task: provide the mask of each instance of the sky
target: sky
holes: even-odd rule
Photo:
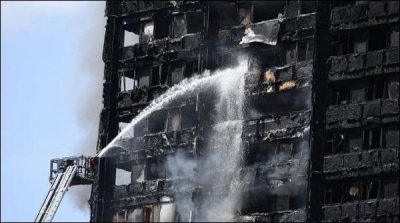
[[[48,180],[50,159],[76,155],[91,155],[95,153],[99,115],[102,104],[102,86],[104,65],[101,58],[104,36],[105,19],[104,14],[105,3],[77,1],[63,2],[24,2],[20,1],[10,2],[1,1],[1,217],[0,221],[33,221],[50,187]],[[53,221],[89,221],[88,201],[90,187],[70,187],[55,216]]]

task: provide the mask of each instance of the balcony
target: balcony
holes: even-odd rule
[[[375,25],[384,24],[392,22],[399,22],[399,3],[396,1],[367,1],[364,3],[342,7],[338,7],[331,10],[331,25],[330,30],[335,31],[353,29]]]
[[[174,8],[177,6],[194,5],[199,3],[199,1],[123,1],[121,2],[122,12],[122,16],[128,16],[133,14],[150,12],[165,9]]]
[[[198,48],[203,45],[204,37],[203,39],[203,35],[200,31],[199,33],[187,34],[179,38],[167,38],[155,40],[151,41],[147,43],[138,43],[132,46],[128,46],[121,49],[121,57],[120,62],[127,62],[133,60],[136,58],[143,58],[151,56],[155,56],[157,57],[160,55],[171,53],[178,51],[187,50],[194,51],[192,50]]]
[[[323,206],[323,221],[338,221],[345,220],[349,221],[352,220],[356,220],[360,221],[363,219],[369,219],[373,221],[377,221],[380,216],[385,216],[389,217],[383,221],[391,222],[390,221],[396,222],[396,215],[399,215],[399,198],[393,198],[391,199],[375,199],[357,202],[348,203],[333,205],[329,205]]]
[[[305,222],[306,220],[306,210],[304,209],[298,209],[296,210],[292,210],[280,211],[268,213],[255,213],[248,215],[243,215],[238,217],[235,221],[242,222]]]
[[[305,87],[311,84],[309,82],[312,76],[313,66],[313,60],[308,60],[306,61],[297,63],[297,64],[280,67],[273,67],[266,69],[261,73],[247,73],[245,77],[245,86],[247,95],[270,94],[276,93],[280,91]]]
[[[352,79],[359,78],[371,75],[378,75],[382,74],[387,73],[399,72],[399,48],[391,48],[393,49],[388,49],[373,51],[362,53],[350,54],[338,56],[333,56],[329,57],[327,61],[327,65],[329,70],[328,79],[330,81],[334,81]]]
[[[399,162],[398,158],[399,148],[379,148],[381,149],[376,149],[365,151],[331,155],[324,157],[324,174],[326,175],[326,179],[333,179],[353,177],[375,175],[379,175],[385,173],[391,172],[395,172],[399,170]]]
[[[399,105],[398,100],[394,99],[382,99],[373,101],[357,104],[353,104],[333,105],[329,106],[326,112],[326,121],[328,129],[338,127],[345,128],[358,127],[362,125],[368,124],[368,121],[375,122],[380,120],[373,119],[374,117],[382,120],[379,121],[384,121],[384,117],[394,117],[399,114]],[[387,121],[391,122],[396,121],[396,118],[391,121],[388,119]]]
[[[191,176],[182,176],[182,177],[158,179],[156,180],[146,180],[142,182],[136,182],[125,185],[114,186],[114,190],[112,204],[112,208],[125,208],[131,206],[135,206],[147,204],[158,203],[161,196],[172,196],[177,193],[182,197],[186,196],[191,197],[194,191],[196,191],[204,196],[211,196],[213,197],[229,193],[228,185],[230,181],[227,180],[218,185],[214,185],[210,188],[197,185],[195,177]],[[234,171],[243,171],[243,175],[247,176],[246,180],[237,188],[242,193],[260,193],[259,190],[265,195],[269,194],[273,192],[278,193],[284,196],[296,196],[296,194],[303,194],[306,187],[306,174],[305,170],[299,169],[297,165],[278,166],[264,165],[259,165],[252,167],[245,167],[239,170],[210,170],[201,177],[211,180],[216,179],[222,176],[230,178]],[[272,212],[285,214],[294,210],[288,211],[288,203],[284,203],[280,211],[276,211]],[[260,175],[256,178],[256,172]],[[305,166],[305,163],[300,164]],[[276,167],[280,170],[275,170]],[[216,182],[219,180],[213,180]]]

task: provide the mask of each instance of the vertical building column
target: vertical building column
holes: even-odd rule
[[[311,139],[308,181],[308,187],[307,194],[308,196],[306,209],[307,211],[307,221],[321,221],[322,217],[322,208],[324,200],[324,192],[323,163],[324,151],[326,147],[326,140],[325,117],[327,105],[327,74],[326,61],[330,53],[330,35],[329,31],[330,23],[330,3],[326,2],[317,2],[316,17],[316,28],[314,42],[314,58],[312,88],[312,96],[313,110],[312,108]]]
[[[118,133],[118,121],[116,112],[117,104],[117,96],[120,90],[119,83],[119,77],[117,72],[118,68],[118,61],[120,57],[120,48],[123,47],[124,36],[124,32],[122,28],[122,20],[120,17],[121,11],[120,2],[107,1],[105,11],[107,19],[103,49],[103,60],[105,64],[104,72],[103,95],[103,109],[101,112],[100,118],[99,133],[97,147],[97,152],[104,148]],[[90,222],[112,222],[112,214],[109,208],[113,193],[113,189],[115,182],[115,166],[110,158],[102,158],[99,163],[99,170],[97,174],[96,179],[92,187],[90,202],[91,210]]]
[[[122,21],[119,16],[120,12],[120,2],[107,2],[106,11],[108,13],[103,50],[103,60],[105,64],[104,72],[103,97],[103,101],[104,107],[101,113],[101,129],[99,129],[99,141],[97,150],[99,151],[107,145],[118,133],[118,122],[116,113],[117,103],[117,95],[120,90],[119,83],[119,77],[117,72],[118,66],[118,61],[120,57],[120,48],[123,47],[123,37],[124,33],[122,27]]]
[[[109,158],[105,158],[103,157],[99,159],[98,174],[96,184],[96,189],[95,194],[92,189],[92,196],[94,197],[94,201],[91,212],[91,217],[90,222],[112,222],[112,213],[109,208],[111,205],[111,200],[113,195],[112,191],[112,187],[115,181],[115,169],[114,162]]]

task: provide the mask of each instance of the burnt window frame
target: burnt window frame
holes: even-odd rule
[[[198,73],[199,73],[200,69],[199,64],[200,66],[200,57],[199,55],[196,59],[189,61],[185,63],[184,74],[184,78],[189,78],[193,76],[193,74]]]
[[[300,14],[307,14],[316,12],[317,2],[318,1],[306,1],[302,0],[300,3],[300,6],[299,10]],[[308,3],[311,5],[307,5],[306,7],[306,3]],[[311,7],[311,11],[310,9]]]
[[[165,132],[167,128],[166,123],[167,125],[168,111],[164,109],[160,109],[162,110],[158,110],[154,111],[147,119],[148,121],[147,129],[148,127],[148,133],[151,134],[161,133]]]
[[[181,107],[181,129],[189,129],[197,125],[198,123],[198,112],[195,105],[187,105],[183,107]]]
[[[387,89],[387,82],[383,76],[375,76],[377,77],[369,78],[367,81],[365,95],[365,99],[366,101],[370,101],[378,99],[384,99],[387,94],[386,95]]]
[[[342,55],[351,54],[354,52],[354,47],[351,40],[351,31],[346,30],[346,31],[341,32],[334,35],[333,34],[331,43],[332,47],[332,56],[338,56]],[[341,48],[340,48],[337,47],[341,46]],[[340,51],[339,49],[340,49],[342,50]]]
[[[339,83],[341,84],[334,85],[329,88],[330,90],[330,105],[338,105],[345,104],[349,103],[350,99],[350,96],[351,92],[348,85],[345,83]]]
[[[179,83],[184,79],[185,79],[185,65],[184,61],[178,60],[176,61],[175,61],[168,63],[168,77],[167,84],[170,86],[172,86]],[[174,77],[173,76],[173,71],[175,71],[176,70],[180,70],[182,73],[182,79],[178,80],[174,80],[177,82],[173,82]]]
[[[166,160],[165,160],[158,158],[147,158],[145,164],[146,162],[145,167],[144,169],[146,171],[144,172],[145,176],[144,177],[145,181],[148,181],[162,179],[166,179],[167,177],[167,171],[166,164]]]
[[[162,85],[167,85],[168,83],[168,65],[164,63],[162,64],[157,64],[152,66],[150,82],[150,87],[156,87]],[[156,73],[154,72],[155,70],[156,72]],[[155,81],[156,80],[158,81]]]
[[[153,20],[153,27],[154,25],[153,32],[153,38],[157,40],[157,39],[161,39],[168,38],[171,34],[171,18],[167,16],[162,16],[164,17],[155,17]],[[159,30],[163,30],[164,31],[160,33]],[[169,25],[165,26],[165,24],[166,23]],[[161,29],[159,28],[162,27]],[[165,33],[166,30],[166,35]],[[162,34],[164,35],[161,35]]]
[[[336,154],[347,153],[348,151],[347,152],[348,147],[346,146],[347,142],[346,137],[347,139],[346,132],[342,130],[334,130],[329,132],[328,131],[327,140],[327,144],[326,148],[325,155],[332,155]],[[342,138],[341,140],[339,139]]]
[[[355,104],[364,102],[366,97],[366,93],[365,82],[364,80],[359,80],[361,81],[357,81],[357,83],[353,84],[352,83],[350,87],[349,85],[349,97],[348,102],[352,104]],[[354,93],[357,91],[360,90],[362,96],[360,97],[355,97],[353,96],[358,95]]]
[[[314,59],[313,58],[313,50],[312,52],[314,45],[314,39],[310,38],[306,38],[296,42],[295,51],[296,63],[300,63]],[[301,48],[299,47],[302,46]]]
[[[170,108],[172,109],[168,109],[167,116],[167,124],[166,130],[167,132],[178,131],[182,130],[182,113],[181,108]],[[173,131],[173,127],[171,123],[173,118],[176,116],[174,115],[178,115],[179,117],[179,125],[178,129],[174,130]]]
[[[399,194],[397,189],[397,194],[392,194],[395,196],[385,196],[385,187],[386,183],[393,183],[398,188],[399,182],[398,178],[394,175],[386,175],[384,176],[380,176],[372,177],[368,176],[349,178],[351,179],[330,180],[325,183],[324,190],[323,201],[324,205],[330,205],[351,202],[365,201],[373,199],[391,198],[395,198]],[[356,196],[350,195],[350,188],[356,186],[359,190]]]
[[[118,222],[127,222],[128,214],[128,210],[126,209],[119,209],[115,212],[114,216],[116,217],[115,221]],[[121,216],[124,219],[120,219]]]
[[[151,83],[151,78],[152,66],[143,66],[141,67],[137,67],[134,72],[135,78],[134,78],[137,82],[137,88],[149,88]],[[147,85],[142,86],[141,79],[145,77],[147,77]]]
[[[368,184],[367,200],[372,199],[377,199],[382,197],[382,184],[381,180],[376,178],[371,178],[373,179],[369,179]],[[372,195],[370,194],[373,193]]]
[[[358,152],[362,151],[363,143],[363,132],[361,128],[354,128],[350,129],[347,129],[345,135],[345,151],[350,152]],[[356,140],[354,139],[358,139],[360,140],[360,144],[358,149],[352,148],[350,148],[350,141],[351,139]]]
[[[356,179],[344,180],[342,183],[342,194],[341,199],[342,197],[341,203],[353,202],[358,201],[361,199],[362,195],[362,188],[363,190],[362,180],[358,178],[354,178]],[[359,191],[358,191],[356,196],[351,195],[350,192],[350,190],[354,187],[358,188]]]
[[[392,145],[389,147],[387,141],[389,141],[389,139],[387,139],[388,136],[388,132],[393,132],[393,134],[396,134],[396,131],[398,136],[400,134],[399,125],[395,124],[388,124],[390,125],[383,126],[382,129],[382,147],[386,148],[395,148],[397,146],[397,147],[400,145]],[[398,141],[397,143],[399,143]]]
[[[150,42],[154,40],[154,20],[150,19],[139,22],[141,23],[140,24],[140,29],[139,42],[140,44]],[[147,23],[153,23],[153,31],[151,35],[144,35],[145,27]]]
[[[279,15],[280,14],[284,15],[285,11],[286,2],[284,1],[253,1],[252,22],[254,23],[277,19]],[[271,8],[271,6],[261,6],[256,4],[269,4],[278,4],[272,7],[277,7],[275,8]],[[267,10],[268,14],[265,13],[265,8],[269,8],[271,10]],[[264,16],[260,16],[261,13],[262,15],[264,11]]]
[[[326,183],[324,193],[324,204],[327,205],[339,203],[342,203],[342,194],[343,196],[342,182],[340,181],[330,181]]]
[[[218,55],[217,53],[217,58],[216,58],[218,66],[224,68],[224,67],[228,67],[233,64],[234,60],[233,55],[230,53],[219,53]]]
[[[152,205],[146,205],[144,206],[143,207],[143,222],[153,222],[154,220],[154,209]]]
[[[390,27],[390,29],[388,33],[388,48],[396,48],[400,46],[399,35],[400,35],[399,30],[399,24],[397,23]],[[397,45],[396,47],[396,45],[392,45],[392,33],[397,33],[397,38],[394,35],[394,39],[397,39]]]
[[[363,150],[368,150],[381,148],[383,145],[383,135],[383,131],[382,127],[378,126],[374,127],[370,127],[363,129],[363,147],[362,145]],[[379,134],[379,145],[376,144],[377,134]],[[375,137],[375,141],[374,139]]]
[[[377,25],[379,26],[370,27],[369,29],[368,46],[367,50],[370,51],[374,51],[387,49],[390,45],[390,31],[392,30],[390,26],[384,25]]]
[[[218,30],[225,30],[230,29],[234,26],[238,26],[240,22],[239,19],[239,9],[236,3],[228,2],[223,2],[223,5],[220,5],[215,8],[218,12]],[[227,23],[228,19],[231,19],[230,23]]]
[[[347,153],[354,152],[359,152],[363,150],[364,129],[357,127],[358,128],[341,129],[337,129],[328,131],[327,138],[327,144],[326,148],[325,155],[331,155]],[[358,149],[350,148],[350,139],[358,139],[360,140],[359,144],[360,144]],[[343,137],[341,140],[339,138]]]
[[[120,92],[126,92],[124,91],[134,90],[138,88],[138,82],[134,77],[134,73],[131,75],[127,75],[126,72],[122,71],[118,71],[119,79],[119,84]],[[128,78],[131,82],[132,80],[132,88],[128,88],[127,85],[127,80]]]
[[[193,11],[191,12],[185,13],[186,35],[187,34],[192,34],[196,33],[203,32],[204,28],[204,19],[205,13],[202,11]],[[196,26],[199,24],[195,25],[197,23],[193,21],[196,19],[201,19],[201,26]],[[193,18],[197,16],[202,17],[200,18]],[[192,28],[195,27],[197,28]]]
[[[370,34],[369,30],[364,30],[366,29],[359,31],[349,31],[349,43],[348,41],[349,47],[353,48],[351,49],[349,49],[349,54],[356,53],[362,54],[368,52],[369,50]],[[365,43],[365,47],[364,51],[358,52],[358,50],[356,50],[356,44],[360,44],[361,43]],[[363,40],[364,41],[359,41],[359,40]]]
[[[253,21],[254,4],[251,3],[253,2],[237,2],[237,21],[238,21],[237,25],[242,25],[244,26],[249,24],[243,23],[242,22],[244,18],[241,18],[240,11],[242,9],[246,11],[247,10],[249,10],[250,16],[249,23],[250,25]]]
[[[333,0],[335,1],[331,1],[331,9],[338,7],[345,7],[349,6],[354,5],[356,1],[352,0],[345,1],[339,0]]]
[[[281,140],[277,141],[276,145],[275,154],[275,159],[277,163],[284,163],[289,161],[293,159],[294,145],[293,140],[291,139],[284,139],[286,140]],[[289,150],[287,156],[288,154],[288,159],[282,160],[280,160],[280,155],[283,151],[284,150]],[[289,147],[287,148],[282,148],[283,145],[287,145]]]

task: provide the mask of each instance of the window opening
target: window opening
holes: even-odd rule
[[[331,104],[334,105],[343,104],[347,103],[347,102],[349,98],[349,94],[350,92],[348,87],[344,85],[338,85],[340,86],[336,86],[332,87],[332,93]]]
[[[139,35],[135,34],[136,33],[130,32],[125,30],[124,33],[124,47],[131,46],[137,43],[138,43],[139,39]]]
[[[127,185],[131,183],[131,172],[129,171],[123,170],[125,169],[116,168],[116,172],[115,185],[119,186],[120,185]]]
[[[369,185],[368,192],[368,199],[373,199],[378,198],[379,195],[380,183],[378,180],[372,180]]]
[[[168,131],[177,131],[181,129],[181,113],[179,109],[171,109],[173,110],[169,110],[168,119]]]
[[[371,135],[372,135],[371,140],[371,147],[372,149],[379,148],[381,143],[381,130],[380,128],[376,128],[372,130]]]
[[[398,24],[394,26],[391,31],[390,36],[390,46],[393,47],[399,47],[399,26]]]
[[[165,85],[166,83],[167,85],[168,77],[168,65],[166,64],[162,64],[161,67],[161,84]]]
[[[154,30],[154,22],[152,21],[150,21],[143,24],[143,32],[141,36],[141,41],[139,42],[147,42],[152,41],[154,37],[153,38]]]
[[[351,42],[353,46],[353,52],[356,53],[363,53],[367,51],[367,45],[369,36],[369,32],[364,30],[364,31],[353,32],[352,35],[352,40]]]
[[[219,29],[229,28],[229,30],[232,26],[236,26],[238,23],[238,13],[237,9],[236,4],[231,4],[230,2],[226,2],[224,5],[224,8],[219,11],[219,21],[218,19],[219,25]]]
[[[254,1],[254,13],[253,15],[254,23],[278,18],[278,15],[281,14],[283,15],[285,2],[283,1]]]
[[[292,154],[292,143],[289,141],[285,141],[287,142],[280,142],[278,145],[278,156],[277,158],[278,162],[283,162],[287,161],[291,158]]]
[[[156,86],[160,84],[160,66],[154,66],[152,69],[152,75],[151,82],[151,86]]]
[[[238,3],[238,8],[239,24],[242,25],[247,25],[251,23],[252,19],[252,4],[250,3]]]
[[[187,22],[187,32],[188,34],[193,33],[197,33],[202,31],[203,29],[203,12],[192,12],[194,13],[190,13],[186,14]]]
[[[369,80],[367,90],[367,94],[366,99],[369,100],[379,99],[383,98],[384,94],[385,83],[383,78],[382,77],[379,77]]]
[[[198,62],[196,61],[193,61],[186,63],[185,68],[185,73],[184,77],[187,78],[192,76],[194,72],[195,73],[198,72]]]
[[[150,115],[148,123],[149,133],[154,133],[163,132],[165,131],[167,115],[165,110],[159,110],[154,112]]]
[[[387,40],[387,28],[385,27],[372,27],[370,30],[369,46],[369,50],[377,50],[384,49],[386,48]]]
[[[301,14],[306,14],[316,12],[316,1],[301,1],[301,8],[300,10]]]
[[[298,62],[306,60],[307,58],[306,59],[307,53],[307,41],[299,41],[297,45],[297,60]]]
[[[350,37],[348,30],[347,32],[341,33],[333,36],[332,38],[333,54],[334,56],[343,55],[347,54],[352,53],[353,48],[351,48],[349,42]]]
[[[154,24],[154,38],[157,39],[161,39],[165,38],[169,36],[169,31],[170,19],[165,17],[161,17],[163,18],[159,18],[155,19]]]
[[[153,211],[151,206],[145,206],[144,209],[143,222],[149,223],[153,221],[152,217],[152,213]]]

